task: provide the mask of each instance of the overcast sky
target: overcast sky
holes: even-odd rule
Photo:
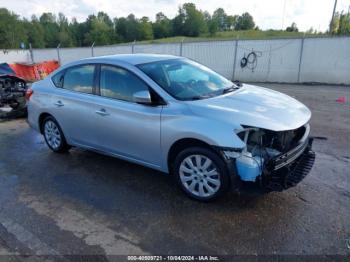
[[[0,6],[7,8],[22,16],[29,18],[33,14],[39,15],[44,12],[63,13],[70,18],[75,17],[80,21],[84,21],[88,15],[102,11],[106,12],[110,17],[117,17],[126,16],[132,12],[137,17],[148,16],[153,20],[157,12],[161,11],[170,18],[174,17],[179,6],[185,2],[192,2],[196,4],[197,8],[209,11],[211,14],[216,8],[220,7],[224,8],[227,14],[240,14],[247,11],[252,14],[258,26],[263,29],[279,29],[284,28],[295,21],[300,30],[306,30],[312,27],[317,30],[325,31],[328,26],[333,8],[334,0],[222,0],[218,1],[206,0],[149,0],[145,1],[125,0],[0,0]],[[338,0],[338,11],[344,10],[347,12],[350,4],[350,0]]]

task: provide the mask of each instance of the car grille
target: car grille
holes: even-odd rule
[[[312,143],[312,139],[308,139],[306,146],[301,147],[297,152],[300,153],[296,159],[294,154],[285,160],[289,163],[278,169],[272,167],[272,171],[265,171],[265,175],[263,177],[263,183],[264,187],[268,192],[273,191],[282,191],[296,185],[305,178],[306,175],[310,172],[315,160],[315,153],[311,149]],[[269,163],[274,167],[278,165],[278,162]]]

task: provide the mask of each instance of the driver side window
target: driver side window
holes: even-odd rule
[[[133,98],[133,94],[139,91],[148,91],[149,89],[147,85],[135,75],[124,69],[118,67],[106,65],[101,65],[100,82],[100,95],[104,97],[112,98],[132,102],[134,102]]]

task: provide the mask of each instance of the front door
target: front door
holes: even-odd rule
[[[100,108],[95,112],[98,117],[96,124],[96,132],[98,132],[99,145],[106,151],[116,154],[131,160],[135,160],[158,168],[160,164],[160,118],[162,106],[144,105],[133,102],[133,93],[140,91],[148,91],[149,87],[140,79],[132,73],[122,68],[108,65],[101,65],[100,70],[100,96],[95,99]]]

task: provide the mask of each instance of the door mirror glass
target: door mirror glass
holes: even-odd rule
[[[148,104],[148,105],[152,104],[152,101],[151,96],[149,91],[138,91],[133,94],[133,101],[140,104]]]

